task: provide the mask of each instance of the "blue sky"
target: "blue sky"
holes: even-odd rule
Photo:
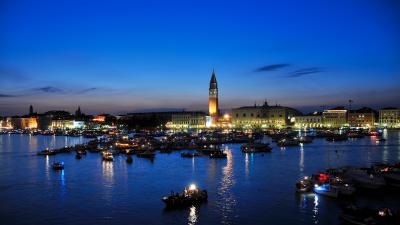
[[[4,0],[0,2],[0,115],[24,114],[32,103],[38,112],[56,109],[75,110],[79,104],[85,113],[118,113],[157,109],[207,109],[208,85],[212,69],[215,68],[220,90],[220,105],[223,109],[263,102],[265,98],[272,104],[276,103],[298,108],[304,111],[319,109],[321,105],[331,106],[346,105],[349,99],[353,99],[355,106],[367,105],[377,108],[387,106],[400,106],[400,5],[396,0],[255,1],[79,1]]]

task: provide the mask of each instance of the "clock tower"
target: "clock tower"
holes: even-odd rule
[[[216,76],[214,70],[213,68],[213,70],[210,82],[209,91],[209,115],[213,118],[217,118],[219,113],[218,104],[218,90]]]

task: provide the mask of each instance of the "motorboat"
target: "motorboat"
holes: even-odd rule
[[[64,162],[53,162],[52,164],[52,168],[55,170],[63,170],[64,168]]]
[[[113,156],[112,152],[103,152],[102,157],[104,161],[113,161]]]
[[[277,143],[278,146],[283,147],[294,146],[298,146],[300,143],[298,139],[286,138],[282,138],[284,139],[279,140]]]
[[[247,144],[243,144],[241,147],[241,151],[244,153],[249,153],[266,152],[271,152],[272,149],[273,148],[268,145],[270,144],[256,143],[249,143]]]
[[[302,136],[298,138],[299,142],[302,143],[312,143],[313,142],[313,138],[309,136]]]
[[[146,158],[151,158],[151,159],[155,158],[155,154],[156,155],[153,151],[143,151],[145,152],[141,152],[137,154],[137,157]]]
[[[37,153],[37,155],[55,155],[56,153],[56,151],[48,149],[47,147],[46,149]]]
[[[315,184],[314,189],[313,189],[315,193],[326,196],[331,197],[337,198],[339,194],[339,189],[335,186],[333,186],[328,183],[325,183],[321,185]]]
[[[222,151],[219,151],[217,152],[212,153],[208,156],[211,158],[227,158],[227,154]]]
[[[349,206],[344,208],[342,213],[340,217],[345,223],[357,225],[380,225],[378,224],[387,225],[395,225],[400,224],[399,213],[393,213],[389,208],[377,209],[379,210],[368,208],[358,208],[354,206]]]
[[[309,176],[306,176],[301,179],[301,180],[296,183],[296,192],[303,193],[309,192],[313,190],[314,184]]]
[[[208,197],[208,194],[206,190],[202,190],[197,187],[196,185],[192,184],[188,187],[186,187],[182,193],[178,193],[170,192],[172,193],[168,196],[163,197],[161,200],[165,203],[168,208],[174,208],[185,207],[202,203],[203,202],[207,201]]]
[[[75,158],[79,160],[80,158],[81,160],[82,156],[81,154],[77,154],[76,153]]]
[[[378,189],[384,187],[386,184],[385,179],[379,174],[360,169],[352,169],[346,172],[346,176],[350,178],[355,184],[358,187],[369,189]]]

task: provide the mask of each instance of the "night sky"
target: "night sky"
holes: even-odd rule
[[[75,110],[79,104],[85,113],[111,113],[116,114],[139,111],[180,109],[193,110],[206,110],[208,98],[208,85],[213,67],[216,72],[218,82],[220,107],[225,110],[238,106],[260,104],[266,99],[272,104],[279,104],[298,108],[304,112],[317,109],[321,106],[347,106],[349,98],[354,101],[353,106],[369,106],[377,108],[388,106],[400,107],[400,3],[395,0],[282,1],[148,1],[81,1],[1,0],[0,8],[0,115],[26,114],[31,103],[38,112],[54,109]]]

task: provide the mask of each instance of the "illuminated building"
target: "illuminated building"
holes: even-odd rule
[[[343,127],[348,125],[347,120],[347,110],[343,107],[337,107],[332,109],[326,110],[324,110],[323,115],[323,121],[324,127],[326,127],[330,128],[330,127],[334,128],[338,128]]]
[[[201,129],[206,127],[206,114],[203,112],[196,111],[192,112],[177,112],[172,114],[172,118],[170,122],[166,124],[167,128],[174,129]]]
[[[55,130],[60,129],[58,130],[75,129],[82,129],[85,127],[85,123],[83,121],[67,120],[52,120],[51,125],[51,129]]]
[[[92,121],[97,122],[105,122],[106,116],[104,115],[96,115],[98,116],[94,116],[94,119],[93,117]]]
[[[357,110],[349,110],[348,113],[348,122],[351,128],[352,127],[369,128],[375,126],[376,118],[377,113],[372,109],[370,108],[365,107]]]
[[[266,101],[261,107],[256,105],[252,106],[248,106],[232,109],[232,122],[234,127],[241,128],[280,128],[290,126],[292,125],[292,118],[299,115],[303,115],[295,109],[276,105],[277,106],[269,106]]]
[[[216,121],[219,115],[218,100],[218,89],[216,77],[214,69],[213,70],[212,75],[210,80],[209,89],[209,99],[208,103],[209,107],[209,116],[210,116]]]
[[[11,124],[13,129],[24,129],[22,130],[29,129],[37,129],[38,124],[37,123],[37,118],[35,117],[12,117],[11,120]]]
[[[380,110],[379,111],[379,120],[380,126],[390,128],[400,128],[400,109],[391,107],[387,107],[389,108],[384,108]]]
[[[322,116],[322,112],[314,112],[303,116],[297,116],[293,117],[293,122],[295,123],[295,127],[302,128],[318,128],[323,127]]]

